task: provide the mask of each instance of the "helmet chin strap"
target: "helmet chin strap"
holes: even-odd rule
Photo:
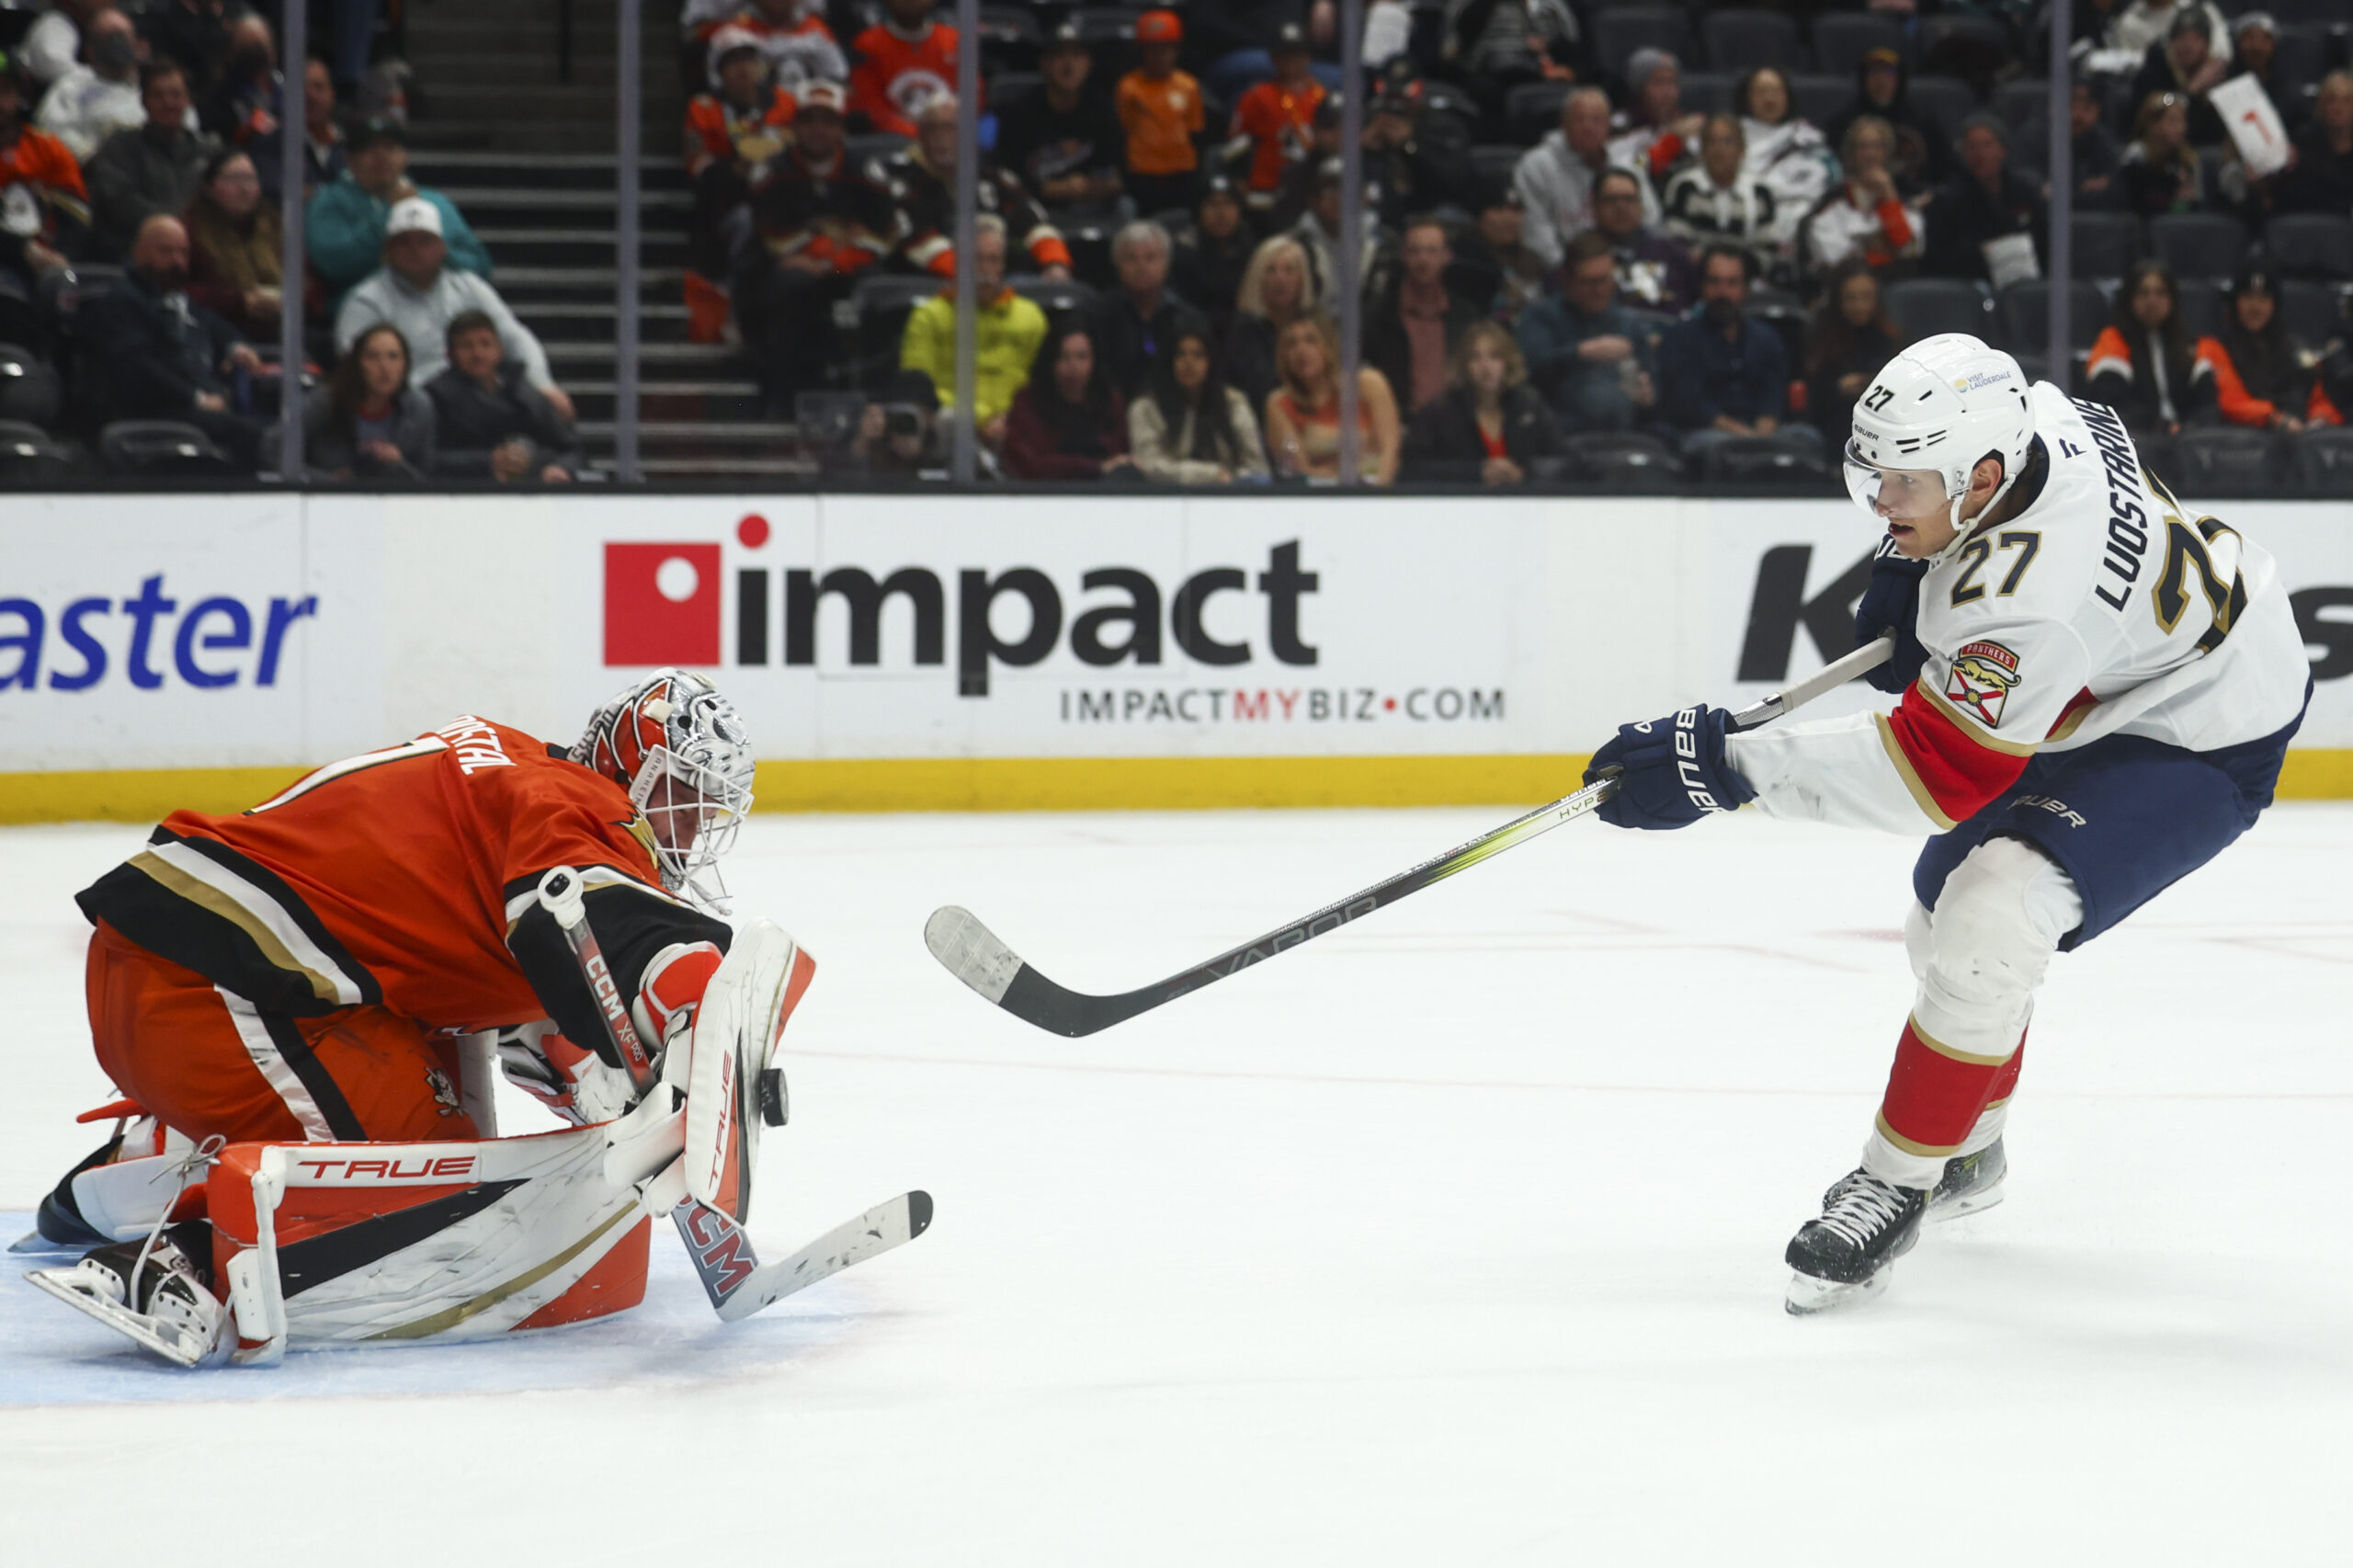
[[[1949,514],[1954,535],[1948,544],[1927,559],[1933,565],[1940,565],[1955,558],[1984,519],[1990,516],[2015,483],[2017,474],[2006,472],[2003,480],[1976,516],[1976,521],[1965,526],[1960,512],[1969,494],[1966,484],[1960,494],[1952,498]]]

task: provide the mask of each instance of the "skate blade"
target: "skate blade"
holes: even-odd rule
[[[193,1369],[214,1349],[218,1339],[210,1342],[163,1332],[153,1318],[130,1311],[116,1302],[84,1289],[76,1280],[78,1267],[28,1271],[24,1277],[39,1289],[131,1339],[178,1366]]]
[[[1984,1211],[2003,1203],[2006,1194],[1999,1185],[1992,1188],[1939,1202],[1932,1201],[1927,1211],[1927,1218],[1932,1221],[1940,1222]]]
[[[26,1234],[11,1244],[6,1250],[12,1254],[48,1254],[78,1252],[94,1244],[83,1244],[78,1246],[74,1244],[51,1241],[36,1231]]]
[[[1785,1299],[1785,1309],[1790,1315],[1804,1316],[1815,1315],[1855,1305],[1884,1293],[1892,1267],[1883,1266],[1867,1279],[1853,1283],[1841,1283],[1793,1272]]]

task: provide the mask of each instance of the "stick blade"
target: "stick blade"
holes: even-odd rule
[[[884,1202],[826,1233],[785,1260],[762,1267],[717,1310],[722,1321],[737,1322],[841,1270],[912,1241],[930,1228],[934,1203],[929,1194],[918,1188]]]
[[[1024,966],[1023,960],[967,910],[958,906],[944,906],[933,912],[925,927],[926,945],[932,954],[948,971],[993,1005],[1002,1005],[1006,994]]]

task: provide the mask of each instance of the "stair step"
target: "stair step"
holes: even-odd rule
[[[728,421],[671,421],[641,419],[639,426],[640,446],[664,445],[758,446],[785,447],[798,443],[798,428],[787,422]],[[583,438],[610,440],[615,431],[611,421],[583,420],[577,427]]]
[[[502,217],[527,211],[560,210],[569,213],[612,210],[618,204],[619,193],[608,186],[559,188],[469,186],[444,183],[438,187],[462,210],[498,210]],[[689,211],[693,205],[692,193],[684,189],[641,188],[641,209],[647,214]]]
[[[476,228],[476,234],[502,263],[551,267],[569,261],[590,258],[610,267],[616,253],[616,239],[612,229],[535,228],[500,226],[489,229]],[[683,262],[688,243],[682,234],[651,228],[641,233],[640,261],[646,266],[676,266]]]
[[[642,476],[650,479],[718,480],[791,478],[813,480],[822,474],[818,461],[807,458],[714,459],[645,458],[639,464]],[[609,473],[609,462],[600,465]]]
[[[655,342],[640,345],[640,364],[672,370],[708,367],[716,374],[739,373],[739,351],[725,345]],[[609,369],[616,353],[610,341],[600,343],[557,342],[546,345],[551,360],[563,363],[598,365]]]

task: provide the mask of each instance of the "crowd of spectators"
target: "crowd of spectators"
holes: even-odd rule
[[[377,6],[360,2],[335,6],[324,55],[305,62],[294,106],[267,17],[223,0],[152,0],[134,9],[100,0],[65,0],[39,17],[0,60],[0,338],[20,364],[44,360],[60,392],[42,433],[89,443],[110,467],[139,472],[160,451],[176,471],[247,474],[276,468],[281,398],[301,399],[309,479],[472,478],[540,483],[573,479],[582,466],[571,401],[551,378],[544,348],[496,292],[492,258],[453,201],[409,179],[403,97],[368,61]],[[301,134],[306,273],[291,280],[283,274],[284,150],[290,113]],[[282,392],[290,369],[279,358],[287,312],[295,312],[304,357],[291,370],[311,391]]]

